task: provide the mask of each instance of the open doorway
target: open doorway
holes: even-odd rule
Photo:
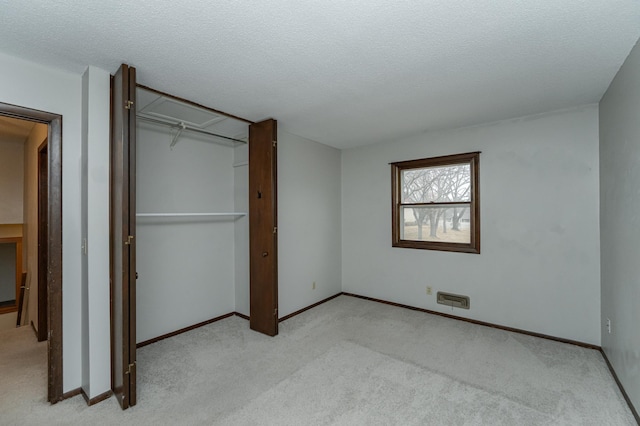
[[[28,177],[32,182],[33,193],[27,196],[34,201],[23,200],[20,213],[8,218],[4,232],[19,233],[25,248],[19,250],[21,255],[25,259],[24,266],[15,264],[21,277],[27,271],[27,279],[17,287],[15,302],[16,318],[20,302],[21,286],[25,287],[19,325],[28,325],[32,326],[39,341],[47,340],[47,400],[53,403],[62,400],[62,216],[62,168],[61,159],[62,145],[61,116],[59,115],[4,103],[0,103],[0,119],[15,126],[29,129],[28,135],[35,131],[39,131],[41,135],[36,135],[29,141],[34,145],[30,151],[23,146],[23,163],[26,167],[30,159],[33,169]]]
[[[27,259],[29,251],[28,239],[26,233],[31,208],[29,192],[30,184],[36,180],[36,171],[28,172],[28,158],[25,154],[28,150],[29,141],[43,134],[46,138],[47,126],[30,121],[7,117],[0,117],[0,198],[1,202],[0,209],[0,331],[29,324],[28,299],[28,281],[23,286],[21,276],[28,270]],[[23,294],[26,287],[27,294]],[[35,187],[33,191],[35,197]]]

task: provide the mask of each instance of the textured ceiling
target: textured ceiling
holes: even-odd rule
[[[379,0],[270,1],[148,0],[22,1],[0,0],[0,51],[79,73],[89,64],[114,72],[120,63],[128,63],[138,69],[139,83],[253,120],[274,117],[285,130],[340,148],[390,140],[427,130],[475,124],[598,101],[640,35],[640,2],[636,0],[417,0],[413,1]]]

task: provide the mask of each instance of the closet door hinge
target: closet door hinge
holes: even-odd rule
[[[278,311],[278,308],[275,308],[274,311],[274,317],[278,318],[277,317]]]
[[[125,103],[125,109],[130,110],[132,107],[134,103],[133,101],[129,100],[128,99]]]
[[[273,230],[273,234],[276,234],[277,232],[277,227],[274,227]]]
[[[125,374],[131,374],[135,369],[136,365],[135,361],[134,363],[128,365],[127,370],[126,369]]]
[[[277,146],[277,141],[273,140],[275,141],[272,141],[272,146],[275,147]]]
[[[131,245],[131,242],[134,238],[135,237],[130,235],[126,238],[128,239],[123,243],[126,245]]]

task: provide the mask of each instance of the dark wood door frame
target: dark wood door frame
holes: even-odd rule
[[[38,192],[37,196],[38,210],[38,248],[37,252],[38,286],[38,322],[37,335],[38,341],[43,341],[47,340],[48,321],[47,314],[48,299],[47,288],[47,261],[48,219],[48,140],[45,140],[38,148],[38,159],[37,163],[38,171]]]
[[[47,284],[48,304],[47,308],[48,330],[48,401],[55,403],[63,399],[62,342],[62,229],[62,115],[55,114],[0,102],[0,115],[47,124],[48,128],[48,141],[47,224]]]

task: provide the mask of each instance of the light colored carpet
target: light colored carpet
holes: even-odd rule
[[[138,350],[139,405],[122,412],[113,398],[89,408],[80,396],[49,406],[45,401],[46,388],[45,361],[46,345],[34,343],[33,331],[25,327],[0,333],[0,425],[61,425],[66,424],[121,425],[418,425],[635,425],[632,415],[598,351],[389,306],[345,296],[339,297],[280,324],[280,335],[273,339],[248,330],[248,322],[235,316]]]

